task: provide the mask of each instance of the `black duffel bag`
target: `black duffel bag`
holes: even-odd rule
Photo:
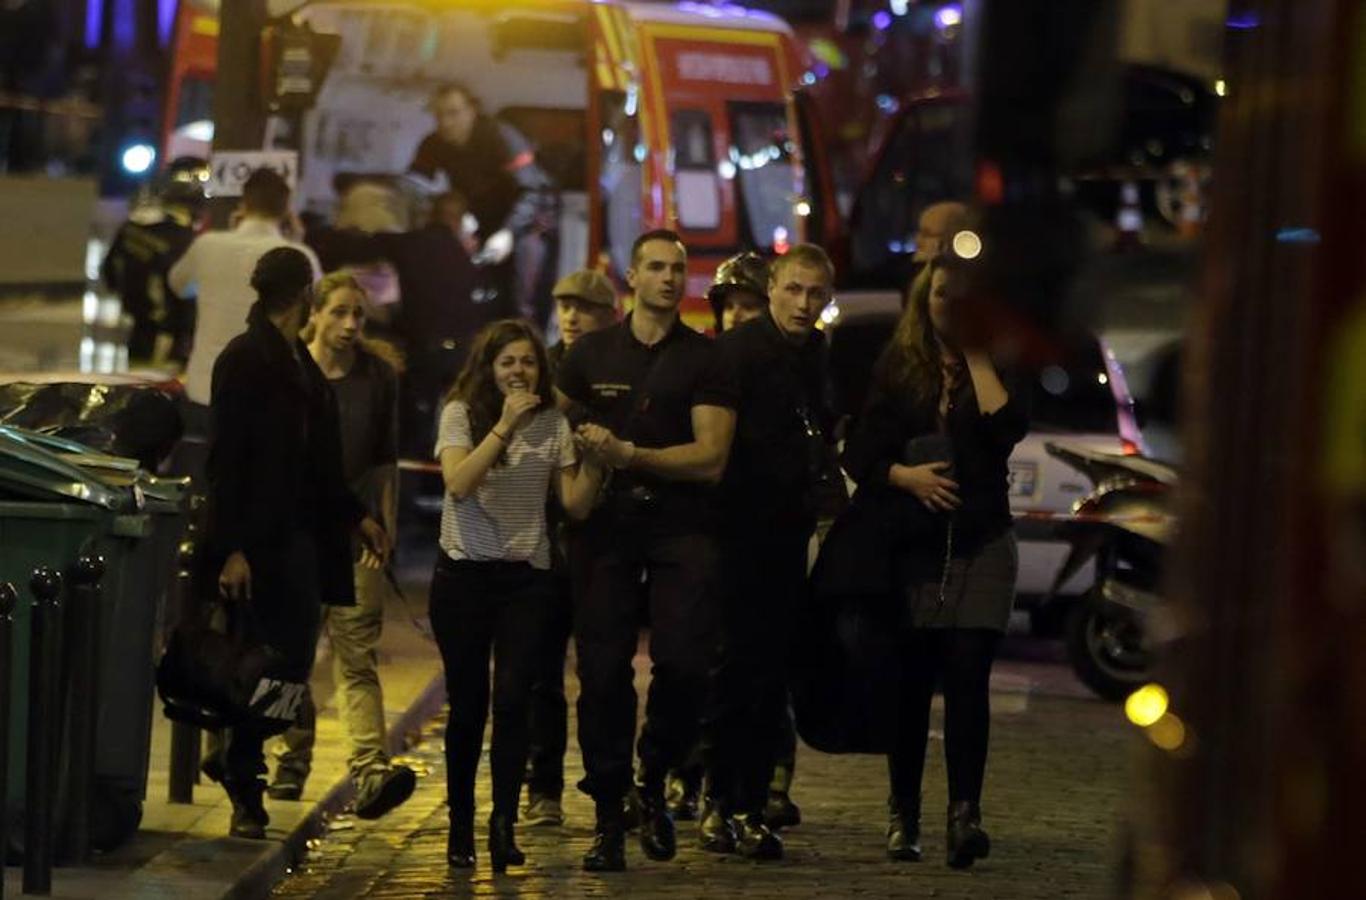
[[[213,602],[204,604],[200,613],[173,627],[157,669],[157,686],[167,718],[211,730],[235,727],[250,723],[270,733],[281,733],[294,723],[308,690],[308,684],[277,677],[282,657],[274,648],[253,636],[248,605]],[[226,628],[215,627],[215,613],[221,610]]]
[[[893,580],[877,563],[888,558],[887,547],[870,548],[868,526],[878,529],[875,510],[857,501],[834,524],[825,540],[810,581],[810,588],[797,612],[791,668],[791,688],[796,729],[804,742],[821,752],[885,754],[892,748],[898,696],[898,605],[889,602]]]

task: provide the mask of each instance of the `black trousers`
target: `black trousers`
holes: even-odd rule
[[[615,529],[599,527],[585,530],[574,544],[571,563],[575,581],[574,629],[581,693],[578,703],[580,744],[584,758],[585,776],[578,786],[602,807],[618,809],[632,779],[632,739],[635,733],[636,703],[632,665],[642,619],[641,571],[649,573],[644,597],[651,626],[649,650],[653,667],[644,723],[638,744],[642,780],[648,791],[662,790],[668,769],[682,765],[699,737],[701,719],[717,649],[716,594],[717,555],[714,540],[707,534],[661,535],[623,525]]]
[[[568,708],[565,693],[565,670],[568,644],[572,637],[572,600],[571,581],[567,572],[554,571],[552,575],[553,597],[546,620],[543,645],[538,655],[530,702],[530,754],[527,775],[529,793],[558,799],[562,796],[564,785],[564,759],[567,747]]]
[[[942,685],[945,704],[945,752],[950,802],[980,802],[988,750],[990,718],[989,675],[1002,634],[991,629],[908,629],[903,638],[900,697],[893,752],[888,756],[892,795],[904,810],[918,810],[927,745],[931,702],[937,682]]]
[[[546,614],[551,602],[550,574],[524,563],[453,561],[441,553],[432,580],[429,615],[443,661],[450,712],[446,733],[447,789],[451,817],[473,817],[475,780],[489,709],[490,687],[490,654],[493,661],[493,729],[491,759],[494,813],[515,818],[527,759],[529,736],[529,697]]]
[[[712,746],[709,752],[713,798],[728,812],[741,815],[763,813],[775,764],[795,753],[795,735],[791,735],[787,670],[791,615],[806,584],[806,565],[809,533],[803,529],[775,530],[752,530],[724,541],[723,560],[724,634],[722,659],[716,673],[708,715]]]
[[[268,643],[281,654],[281,666],[275,674],[287,680],[308,683],[313,667],[321,620],[320,592],[317,575],[319,568],[316,543],[309,532],[297,531],[291,537],[287,553],[274,565],[267,567],[257,562],[252,574],[252,598],[248,603],[255,636]],[[226,731],[222,750],[226,784],[251,784],[267,771],[264,756],[264,741],[280,729],[244,725]]]

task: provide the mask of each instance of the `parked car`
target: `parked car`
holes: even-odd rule
[[[1102,338],[1089,334],[1063,349],[1059,362],[1041,369],[1033,384],[1031,429],[1010,456],[1010,501],[1019,541],[1018,602],[1031,611],[1037,626],[1046,631],[1061,626],[1067,599],[1083,596],[1095,582],[1094,564],[1082,567],[1053,592],[1054,582],[1068,555],[1070,544],[1057,535],[1057,526],[1094,487],[1085,475],[1048,453],[1045,445],[1064,436],[1069,445],[1103,453],[1138,454],[1146,450],[1122,367]],[[821,316],[829,340],[831,373],[837,406],[842,416],[856,417],[865,400],[874,361],[890,336],[901,310],[899,295],[890,292],[849,295],[835,300]],[[1043,602],[1051,597],[1065,601],[1051,609]]]

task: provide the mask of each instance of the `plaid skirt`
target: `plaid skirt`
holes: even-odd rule
[[[917,628],[976,628],[1005,632],[1013,603],[1018,565],[1018,548],[1013,530],[1008,529],[999,536],[986,543],[973,556],[952,558],[947,567],[947,575],[940,569],[933,578],[921,578],[907,584],[903,626]]]

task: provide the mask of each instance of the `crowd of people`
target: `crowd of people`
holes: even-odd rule
[[[719,267],[710,297],[717,319],[715,339],[681,323],[688,249],[672,230],[644,232],[631,247],[626,315],[612,282],[590,269],[566,275],[549,290],[561,341],[549,347],[524,317],[479,322],[458,372],[419,371],[418,378],[445,380],[426,432],[444,484],[438,559],[430,587],[430,619],[444,666],[450,713],[446,734],[450,866],[475,865],[475,780],[490,706],[492,802],[485,844],[494,870],[523,864],[515,827],[562,825],[568,719],[564,680],[570,642],[578,674],[579,788],[595,801],[595,839],[582,864],[589,872],[625,869],[627,831],[636,827],[645,856],[666,861],[677,853],[676,821],[695,820],[703,849],[767,861],[783,857],[780,831],[802,821],[790,792],[798,748],[788,688],[791,613],[805,597],[817,520],[840,511],[829,503],[836,428],[819,315],[831,298],[836,271],[822,248],[800,243],[772,261],[742,253]],[[296,680],[307,681],[322,628],[332,643],[360,816],[382,816],[412,794],[415,773],[387,759],[376,653],[396,509],[400,385],[414,375],[388,344],[365,334],[377,305],[375,260],[395,261],[404,298],[414,288],[397,262],[436,248],[468,262],[457,193],[437,202],[431,230],[324,229],[299,242],[284,181],[263,169],[249,178],[233,229],[200,235],[165,273],[173,292],[197,297],[197,320],[185,378],[187,431],[207,436],[207,522],[198,575],[201,590],[243,604]],[[1007,455],[1026,429],[1025,395],[1012,373],[955,340],[954,294],[962,289],[961,265],[940,248],[910,287],[903,319],[875,366],[867,405],[845,440],[843,465],[860,486],[849,508],[872,509],[904,539],[878,541],[892,570],[904,666],[899,670],[886,851],[893,860],[920,859],[920,793],[932,693],[944,687],[949,780],[948,863],[965,867],[990,851],[979,808],[988,737],[987,677],[1010,610],[1016,560],[1007,502]],[[309,773],[315,711],[309,699],[284,743],[273,781],[265,783],[264,733],[244,726],[219,738],[204,768],[233,801],[232,835],[261,839],[268,820],[262,797],[298,799]],[[652,675],[639,731],[633,662],[646,623]]]

